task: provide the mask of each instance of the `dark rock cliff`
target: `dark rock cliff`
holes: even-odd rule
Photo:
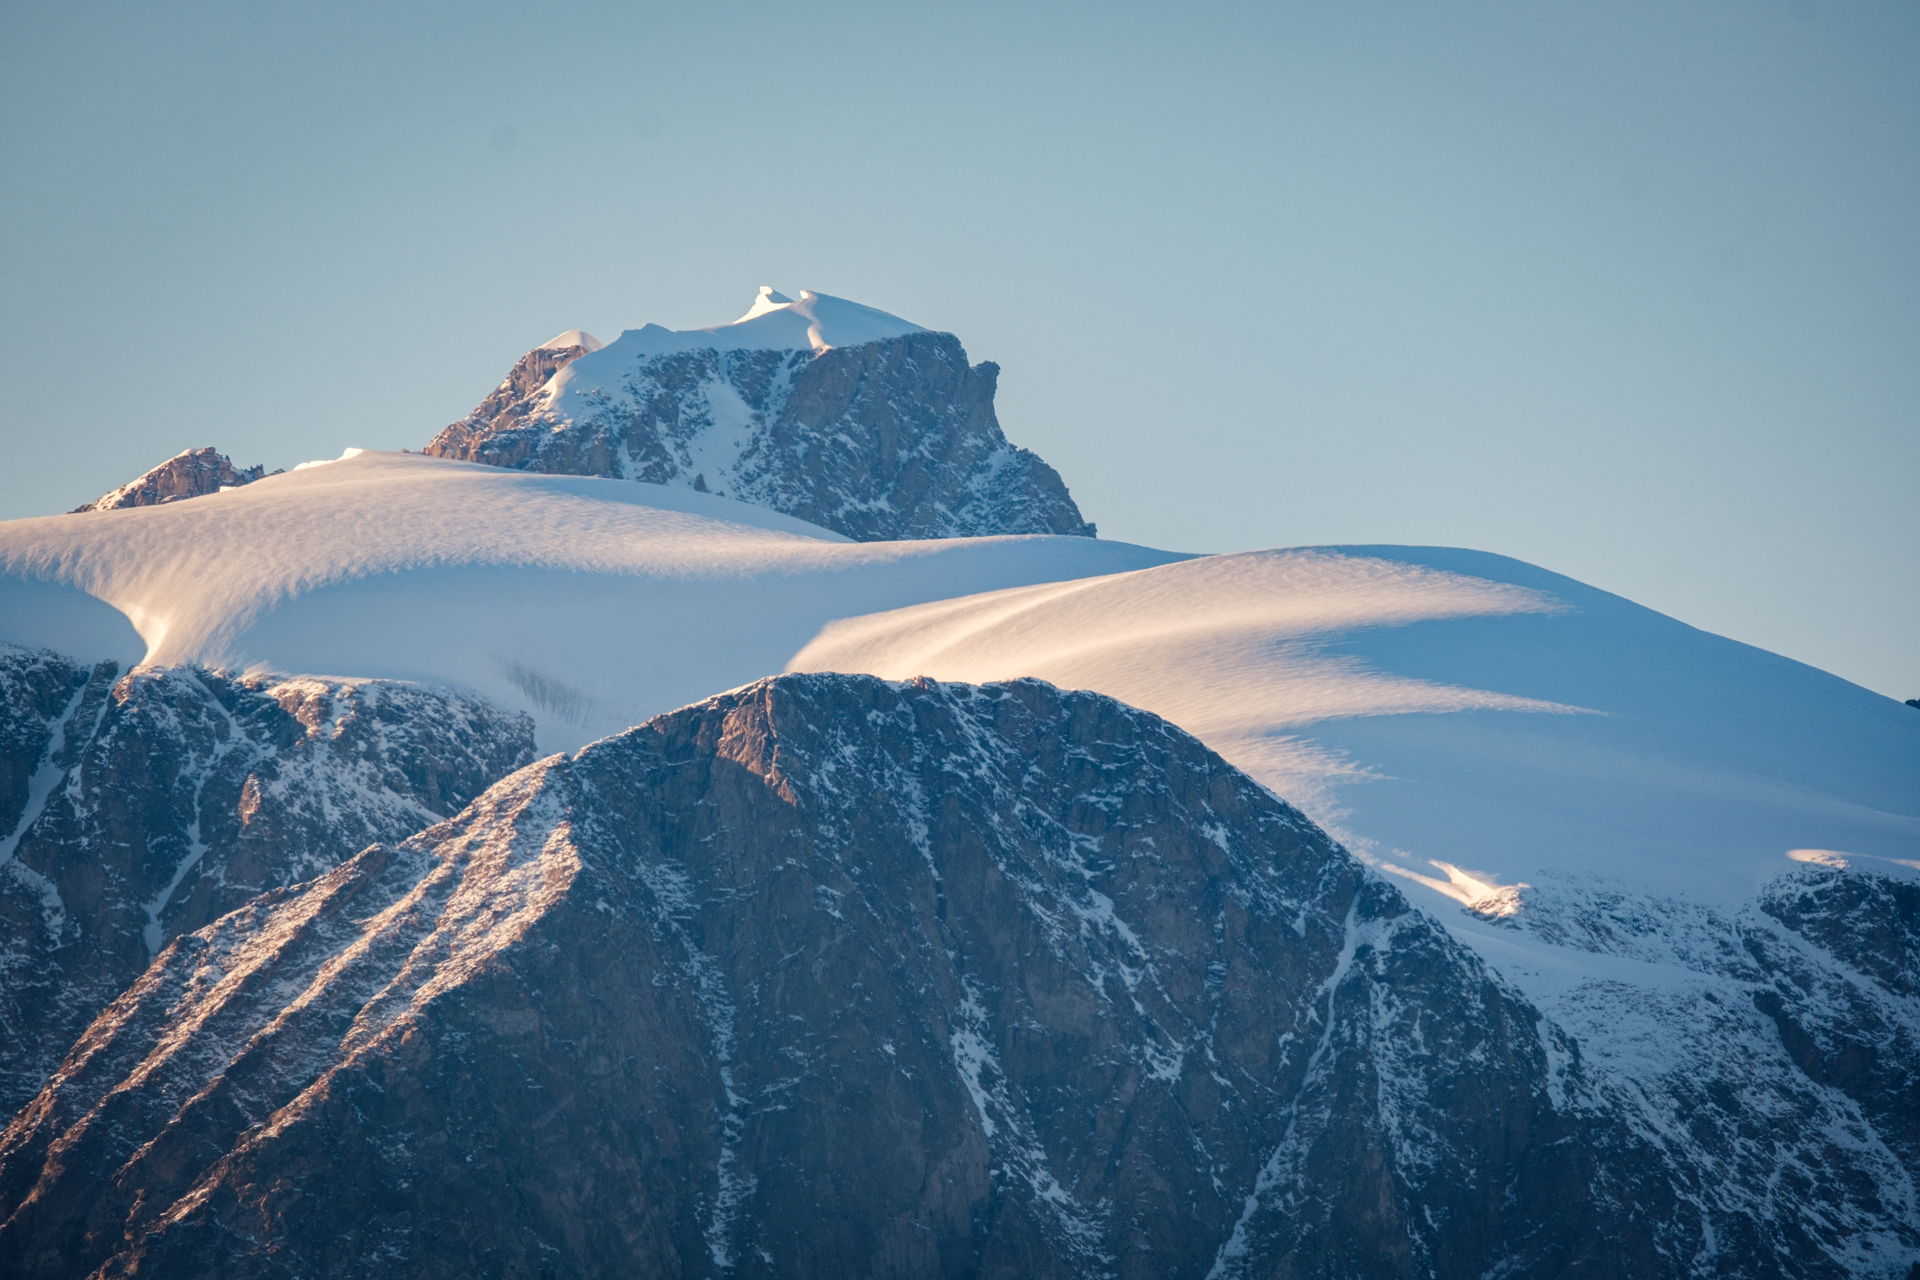
[[[238,487],[263,478],[267,474],[263,464],[243,469],[235,467],[229,458],[209,447],[186,450],[128,483],[73,511],[72,514],[156,505],[216,493],[223,487]]]
[[[918,331],[898,338],[819,352],[778,350],[695,350],[643,357],[620,367],[618,346],[593,354],[594,381],[565,395],[542,391],[547,377],[585,354],[584,349],[529,352],[506,382],[466,419],[447,428],[425,448],[428,454],[536,471],[603,476],[696,488],[769,507],[864,541],[1034,533],[1094,536],[1057,473],[1035,454],[1009,444],[993,410],[998,366],[972,364],[953,335]]]
[[[1920,884],[1872,872],[1833,855],[1779,875],[1751,900],[1731,912],[1598,879],[1542,888],[1519,886],[1482,901],[1472,914],[1556,948],[1582,976],[1547,982],[1546,1009],[1554,1025],[1585,1049],[1587,1085],[1576,1104],[1615,1115],[1652,1145],[1677,1213],[1694,1215],[1704,1230],[1665,1237],[1670,1274],[1734,1276],[1877,1275],[1902,1280],[1920,1263],[1920,895]],[[1598,954],[1625,966],[1619,981],[1591,959]]]
[[[1107,699],[1027,681],[979,688],[811,674],[766,681],[519,772],[457,816],[395,847],[375,846],[308,885],[275,891],[172,946],[94,1025],[0,1141],[0,1262],[10,1276],[101,1275],[1416,1276],[1677,1274],[1657,1237],[1676,1227],[1645,1145],[1554,1097],[1578,1090],[1579,1058],[1461,947],[1292,810],[1171,725]]]
[[[1920,1178],[1920,884],[1828,868],[1809,868],[1774,885],[1759,900],[1759,910],[1781,930],[1748,929],[1743,938],[1766,978],[1753,995],[1756,1007],[1774,1021],[1789,1055],[1810,1080],[1841,1092],[1852,1101],[1897,1158]],[[1915,1225],[1920,1228],[1920,1206],[1915,1207]]]
[[[0,1110],[10,1115],[31,1098],[89,1022],[140,975],[164,944],[237,908],[262,891],[318,876],[371,843],[399,839],[456,812],[491,783],[532,759],[532,723],[474,698],[396,682],[234,677],[195,668],[145,669],[120,678],[112,662],[88,668],[47,652],[0,645],[0,934]]]

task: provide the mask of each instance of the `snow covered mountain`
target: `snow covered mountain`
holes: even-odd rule
[[[779,670],[827,621],[957,595],[1163,564],[1182,556],[1093,538],[1041,536],[861,543],[756,505],[680,488],[514,471],[413,455],[351,451],[349,456],[183,504],[12,522],[0,527],[0,640],[133,663],[328,673],[463,685],[538,720],[541,750],[570,749],[721,689]]]
[[[1871,1122],[1777,1110],[1750,1094],[1736,1133],[1691,1116],[1663,1131],[1595,1076],[1583,1046],[1301,815],[1170,724],[1106,698],[1029,681],[983,687],[792,674],[721,696],[513,775],[459,816],[179,939],[79,1043],[48,1087],[0,1136],[0,1254],[18,1275],[453,1275],[545,1266],[557,1274],[1107,1276],[1902,1275],[1920,1248],[1898,1169],[1874,1166]],[[1908,992],[1920,970],[1920,901],[1873,900],[1876,881],[1820,866],[1775,902],[1749,962],[1796,990],[1815,956],[1843,957]],[[1775,1174],[1763,1202],[1725,1194],[1756,1163]]]
[[[542,472],[622,478],[719,494],[771,508],[863,541],[1037,533],[1094,536],[1056,472],[1037,456],[1006,441],[993,408],[998,366],[970,364],[958,340],[853,302],[803,291],[796,301],[763,287],[751,310],[733,324],[679,332],[650,324],[607,345],[573,330],[524,355],[505,381],[467,419],[448,427],[426,447],[427,454]]]
[[[120,761],[173,759],[121,825],[85,817],[61,864],[138,881],[101,918],[125,953],[92,1008],[139,972],[155,900],[164,940],[200,924],[100,1018],[9,1135],[0,1171],[0,1263],[85,1244],[106,1268],[273,1270],[254,1244],[327,1223],[287,1200],[243,1230],[236,1209],[318,1169],[406,1209],[348,1214],[367,1243],[456,1212],[413,1174],[432,1153],[379,1135],[465,1132],[485,1110],[500,1147],[456,1149],[502,1179],[559,1161],[554,1132],[604,1154],[615,1138],[566,1127],[599,1115],[654,1173],[609,1236],[490,1201],[488,1247],[667,1258],[680,1273],[745,1273],[831,1229],[904,1273],[965,1272],[1003,1246],[1033,1273],[1112,1274],[1148,1257],[1166,1274],[1478,1274],[1907,1276],[1920,1251],[1920,716],[1886,698],[1512,559],[1435,547],[1328,547],[1197,557],[1065,535],[862,542],[751,500],[667,485],[357,451],[192,501],[0,524],[0,641],[73,655],[16,657],[27,694],[0,779],[0,817],[150,785],[129,772],[89,794],[68,739]],[[1148,715],[1030,683],[980,691],[910,683],[918,676],[975,684],[1036,677],[1160,714],[1337,836],[1359,863],[1289,817],[1318,887],[1290,890],[1277,932],[1180,940],[1216,873],[1239,910],[1260,899],[1249,863],[1214,868],[1278,829],[1224,815],[1250,784],[1218,760],[1203,767]],[[822,360],[936,338],[888,316],[768,299],[729,334],[653,332],[632,358]],[[363,817],[319,717],[286,726],[287,702],[338,708],[358,698],[402,708],[377,756],[404,762],[461,723],[494,725],[460,786],[427,803],[400,781]],[[1306,1075],[1238,1087],[1232,1119],[1205,1119],[1189,1026],[1236,954],[1281,983],[1236,995],[1271,1011],[1269,1050]],[[346,813],[339,840],[300,836],[283,877],[262,881],[217,850],[267,757],[316,778],[299,812]],[[579,1048],[630,1032],[596,1008],[621,1008],[687,1056],[657,1064],[647,1116],[676,1116],[671,1144],[618,1097],[636,1069]],[[894,955],[917,995],[870,1008],[879,982],[829,964],[787,1003],[772,956]],[[497,395],[502,415],[614,350],[575,332],[530,355]],[[166,919],[178,870],[234,892],[320,875],[226,916]],[[572,750],[668,711],[667,720],[515,776],[453,822],[398,845],[519,760],[528,715],[541,751]],[[832,1080],[890,1099],[902,1071],[921,1110],[859,1112],[860,1137],[794,1136],[807,1115],[845,1115]],[[1174,1139],[1196,1153],[1189,1234],[1162,1228],[1174,1199],[1124,1171],[1172,1168]],[[671,981],[577,968],[612,928]],[[814,1224],[787,1203],[799,1150],[844,1216]],[[873,1188],[858,1170],[895,1149],[960,1153]],[[8,947],[47,928],[25,889],[0,918]],[[1097,1032],[1063,991],[1126,990]],[[460,1038],[511,1046],[512,1070],[491,1076]],[[126,691],[98,732],[71,699]],[[741,793],[672,788],[742,766]],[[749,832],[799,843],[765,867]],[[554,994],[578,979],[604,1004],[576,1007]],[[23,851],[59,822],[6,826]],[[813,896],[797,908],[772,889],[791,873]],[[872,1060],[841,1051],[905,1026]],[[785,668],[790,678],[673,712]],[[1362,1261],[1350,1244],[1393,1240],[1390,1259]],[[1542,1241],[1613,1241],[1577,1257]],[[683,807],[699,838],[657,825]],[[959,904],[959,883],[1011,896]],[[1179,1043],[1178,1087],[1155,1075]],[[96,1200],[112,1225],[75,1225]],[[535,1116],[507,1097],[551,1097]]]
[[[394,848],[377,845],[296,894],[263,900],[169,949],[0,1139],[0,1251],[17,1275],[510,1274],[1120,1276],[1380,1275],[1645,1274],[1718,1228],[1659,1195],[1662,1162],[1606,1112],[1569,1104],[1581,1087],[1578,1061],[1478,961],[1298,814],[1169,724],[1109,700],[1032,682],[983,688],[789,675],[687,709],[515,775],[462,815]]]
[[[987,594],[833,624],[791,666],[980,681],[1022,674],[1101,691],[1170,717],[1322,822],[1483,959],[1578,1046],[1588,1086],[1679,1170],[1675,1192],[1707,1217],[1750,1216],[1786,1233],[1809,1211],[1853,1227],[1814,1234],[1838,1258],[1850,1231],[1883,1232],[1888,1252],[1844,1264],[1884,1275],[1920,1241],[1920,987],[1912,970],[1920,905],[1920,719],[1906,707],[1801,664],[1696,630],[1622,599],[1501,556],[1431,548],[1320,548],[1210,557],[1113,576]],[[1872,1189],[1816,1210],[1779,1188],[1794,1168],[1816,1183]],[[1702,1245],[1701,1269],[1755,1256],[1756,1237],[1719,1234]],[[1759,1150],[1748,1136],[1756,1113],[1778,1118]],[[1806,1253],[1774,1237],[1783,1258]]]

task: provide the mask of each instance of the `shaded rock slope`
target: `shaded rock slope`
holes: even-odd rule
[[[1775,1022],[1784,1048],[1808,1079],[1851,1100],[1898,1162],[1920,1178],[1920,884],[1831,868],[1811,869],[1770,886],[1757,905],[1770,928],[1748,928],[1743,932],[1759,978],[1753,998],[1756,1008]],[[1906,1206],[1910,1222],[1920,1227],[1920,1208],[1910,1198]]]
[[[74,510],[71,514],[155,505],[216,493],[224,487],[238,487],[263,478],[267,475],[263,463],[247,468],[236,468],[228,457],[209,447],[186,450],[129,482]]]
[[[1583,1109],[1606,1112],[1656,1154],[1679,1215],[1692,1215],[1706,1228],[1686,1248],[1673,1250],[1671,1274],[1702,1276],[1908,1276],[1920,1268],[1920,987],[1920,883],[1859,869],[1836,857],[1779,875],[1735,912],[1601,883],[1503,889],[1465,913],[1547,944],[1560,970],[1523,972],[1517,980],[1548,990],[1539,1005],[1557,1031],[1581,1048]]]
[[[0,645],[0,1110],[11,1115],[31,1098],[90,1021],[136,979],[168,941],[212,922],[266,890],[317,877],[374,842],[400,839],[460,810],[490,784],[533,758],[532,722],[474,698],[396,682],[234,677],[197,668],[143,669],[122,677],[110,661],[90,668],[46,651]]]
[[[596,353],[583,345],[530,351],[472,415],[442,431],[424,450],[429,454],[533,471],[613,477],[697,489],[763,505],[864,541],[1039,533],[1094,536],[1056,471],[1035,454],[1008,443],[995,414],[996,364],[970,365],[958,338],[918,330],[895,338],[824,350],[748,349],[628,353],[619,342]]]
[[[1800,1237],[1749,1211],[1704,1209],[1686,1196],[1684,1134],[1644,1135],[1588,1086],[1578,1046],[1308,821],[1173,726],[1109,699],[1029,681],[979,687],[820,674],[766,680],[513,774],[455,817],[396,845],[375,845],[308,884],[274,890],[171,946],[94,1024],[0,1140],[0,1266],[10,1275],[1290,1276],[1844,1275],[1873,1247],[1866,1273],[1905,1274],[1897,1219],[1879,1243],[1812,1238],[1861,1187],[1809,1189],[1784,1176]],[[1871,905],[1794,906],[1839,946],[1880,945]],[[1912,915],[1890,930],[1889,982],[1911,980]]]

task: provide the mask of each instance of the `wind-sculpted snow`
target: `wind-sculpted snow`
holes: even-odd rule
[[[620,478],[722,495],[791,515],[862,541],[1024,534],[1094,535],[1056,472],[1035,454],[1008,443],[993,409],[998,366],[971,365],[958,339],[895,320],[843,325],[853,342],[830,342],[790,308],[802,302],[756,311],[740,324],[676,334],[648,325],[597,351],[549,345],[527,353],[498,389],[466,418],[443,431],[425,449],[429,454],[539,472]]]
[[[1900,1275],[1913,1252],[1915,1141],[1920,992],[1893,956],[1910,956],[1920,853],[1920,719],[1898,704],[1801,665],[1690,628],[1587,587],[1499,557],[1434,549],[1382,548],[1250,553],[936,603],[833,624],[794,659],[793,667],[984,680],[1025,673],[1103,691],[1168,716],[1337,831],[1543,1011],[1584,1070],[1580,1106],[1597,1106],[1658,1152],[1676,1201],[1718,1227],[1690,1253],[1666,1239],[1663,1257],[1696,1259],[1702,1273],[1793,1274],[1796,1267]],[[1812,875],[1824,885],[1821,910],[1788,910]]]
[[[1791,849],[1813,846],[1920,863],[1920,718],[1895,702],[1803,665],[1690,627],[1564,577],[1494,555],[1434,548],[1310,548],[1211,556],[1120,574],[1011,589],[833,622],[791,660],[790,668],[981,681],[1028,675],[1107,693],[1172,719],[1304,809],[1448,916],[1506,885],[1605,875],[1639,891],[1735,910],[1787,867]]]
[[[1464,949],[1284,803],[1171,725],[1107,699],[1028,681],[984,688],[818,675],[763,681],[514,774],[461,814],[393,848],[372,848],[307,886],[276,891],[169,947],[136,987],[104,1014],[0,1142],[0,1261],[11,1275],[571,1275],[1266,1276],[1685,1275],[1679,1253],[1726,1226],[1675,1202],[1649,1145],[1585,1098],[1580,1056]],[[1817,1260],[1787,1274],[1840,1274]]]
[[[0,640],[137,663],[320,673],[459,684],[501,707],[534,715],[543,749],[573,748],[700,697],[775,672],[829,620],[948,596],[1164,564],[1185,556],[1083,537],[1015,537],[860,544],[764,507],[683,489],[582,477],[533,474],[412,455],[351,451],[348,457],[255,482],[241,489],[162,506],[0,524]]]
[[[622,333],[616,343],[625,355],[657,355],[691,350],[820,352],[837,347],[855,346],[927,331],[920,326],[880,310],[839,298],[802,289],[797,300],[779,293],[770,286],[761,286],[748,311],[732,323],[676,331],[653,322]],[[543,345],[550,349],[566,349],[578,345],[596,352],[604,345],[581,331],[571,330]]]
[[[1137,572],[1041,584],[833,622],[791,660],[790,669],[861,671],[897,678],[923,673],[957,679],[999,679],[1029,673],[1065,686],[1094,688],[1172,719],[1325,821],[1339,817],[1338,784],[1366,777],[1366,771],[1303,742],[1305,726],[1347,717],[1492,710],[1565,715],[1586,713],[1578,706],[1397,675],[1337,653],[1338,641],[1357,631],[1452,619],[1556,614],[1567,610],[1556,598],[1530,588],[1382,560],[1307,550],[1212,556]]]
[[[31,1097],[92,1018],[135,980],[165,943],[237,908],[264,890],[314,878],[374,841],[397,839],[438,821],[531,757],[531,724],[470,697],[386,682],[234,677],[197,668],[143,669],[120,679],[111,662],[90,669],[50,653],[0,645],[0,681],[6,693],[0,728],[0,977],[0,1110],[10,1115]]]
[[[1920,858],[1920,717],[1888,699],[1515,561],[1436,548],[1322,548],[1194,558],[1078,537],[856,544],[768,509],[686,489],[520,472],[409,456],[364,454],[184,503],[7,524],[0,536],[0,632],[86,656],[454,679],[537,717],[544,745],[572,746],[704,693],[791,666],[982,680],[1032,674],[1114,695],[1171,718],[1335,832],[1535,1010],[1546,1095],[1566,1115],[1603,1118],[1608,1152],[1637,1151],[1654,1274],[1900,1274],[1912,1255],[1915,1087],[1910,892]],[[962,985],[935,1038],[964,1107],[1005,1148],[1005,1175],[1037,1196],[1036,1233],[1089,1265],[1112,1253],[1115,1207],[1087,1198],[1042,1125],[1024,1120],[991,989]],[[712,1196],[690,1209],[702,1255],[750,1266],[741,1238],[766,1175],[753,1156],[749,1079],[738,1055],[752,1012],[729,985],[725,1001],[682,1029],[729,1073],[711,1080],[720,1146]],[[90,723],[87,664],[19,684],[21,761],[0,782],[0,810],[56,809],[66,773],[36,764]],[[1151,988],[1137,919],[1104,887],[1096,895],[1033,899],[1037,929],[1098,934],[1100,981]],[[1156,1087],[1192,1071],[1198,1041],[1154,1016],[1163,1034],[1128,1038],[1125,1061]],[[1279,1136],[1259,1157],[1268,1189],[1221,1221],[1257,1235],[1299,1182]],[[21,862],[9,874],[18,919],[60,922],[76,896]],[[927,863],[935,791],[902,772],[888,793],[917,806],[903,836]],[[130,903],[123,944],[143,962],[146,910],[186,862],[164,860],[163,874]],[[1353,935],[1355,969],[1382,937],[1396,955],[1419,954],[1404,926]],[[668,867],[653,893],[703,900]],[[843,890],[820,890],[821,910],[851,920]],[[1387,1085],[1378,1105],[1424,1125]]]

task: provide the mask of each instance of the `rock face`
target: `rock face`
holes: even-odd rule
[[[1910,1176],[1911,1039],[1873,992],[1850,1004],[1822,985],[1842,960],[1897,994],[1920,974],[1920,902],[1896,882],[1814,866],[1767,898],[1768,929],[1747,960],[1774,992],[1784,1041],[1853,1128],[1828,1143],[1902,1142],[1892,1175],[1809,1160],[1802,1115],[1754,1097],[1731,1152],[1711,1148],[1717,1116],[1659,1130],[1634,1103],[1595,1086],[1577,1043],[1305,819],[1173,726],[1108,699],[1029,681],[978,687],[819,674],[769,679],[517,772],[457,815],[397,845],[375,845],[307,884],[278,888],[174,943],[94,1024],[0,1139],[0,1269],[10,1276],[574,1275],[743,1276],[1904,1276],[1920,1257]],[[1627,911],[1558,920],[1567,934],[1637,946]],[[1772,1160],[1770,1203],[1702,1185]]]
[[[1776,1023],[1784,1047],[1808,1079],[1843,1095],[1853,1103],[1897,1161],[1913,1174],[1920,1172],[1920,884],[1829,868],[1810,868],[1798,876],[1773,884],[1758,903],[1772,929],[1749,929],[1749,950],[1763,969],[1765,985],[1755,990],[1754,1005]],[[1909,1202],[1908,1211],[1920,1217],[1920,1207]]]
[[[532,724],[476,699],[396,682],[232,677],[196,668],[144,669],[120,678],[112,662],[89,669],[51,653],[0,645],[0,946],[0,1109],[10,1115],[31,1098],[90,1021],[132,983],[170,939],[202,927],[266,890],[319,876],[373,842],[399,839],[456,812],[488,785],[532,758]]]
[[[1680,1274],[1906,1276],[1920,1258],[1920,911],[1920,884],[1863,871],[1832,857],[1779,876],[1736,913],[1607,886],[1510,889],[1471,913],[1565,949],[1568,964],[1541,1009],[1583,1051],[1585,1107],[1607,1111],[1657,1151],[1674,1204],[1712,1226],[1712,1232],[1669,1252],[1689,1265]],[[1581,953],[1611,957],[1622,969],[1612,982]]]
[[[73,514],[161,504],[217,493],[221,488],[241,486],[265,477],[264,464],[242,469],[235,468],[229,458],[209,447],[186,450],[130,482],[75,510]]]
[[[588,349],[536,349],[470,417],[447,428],[425,448],[428,454],[536,471],[614,477],[708,491],[772,508],[864,541],[1040,533],[1094,536],[1057,473],[1035,454],[1009,444],[993,412],[998,366],[972,364],[953,335],[916,331],[895,338],[821,350],[687,350],[629,356],[618,342],[577,365]]]
[[[0,1257],[11,1275],[557,1275],[1244,1276],[1680,1274],[1673,1249],[1712,1227],[1674,1208],[1657,1154],[1601,1111],[1581,1108],[1579,1054],[1443,932],[1306,821],[1176,728],[1110,700],[1029,681],[979,688],[813,674],[766,681],[514,774],[460,815],[399,845],[370,849],[309,885],[274,892],[174,945],[90,1030],[0,1142]]]
[[[600,347],[582,341],[555,345],[551,343],[534,349],[523,355],[500,385],[461,423],[447,429],[424,452],[441,456],[457,456],[434,448],[451,433],[466,426],[479,429],[511,416],[515,407],[534,398],[554,375],[574,361]]]

